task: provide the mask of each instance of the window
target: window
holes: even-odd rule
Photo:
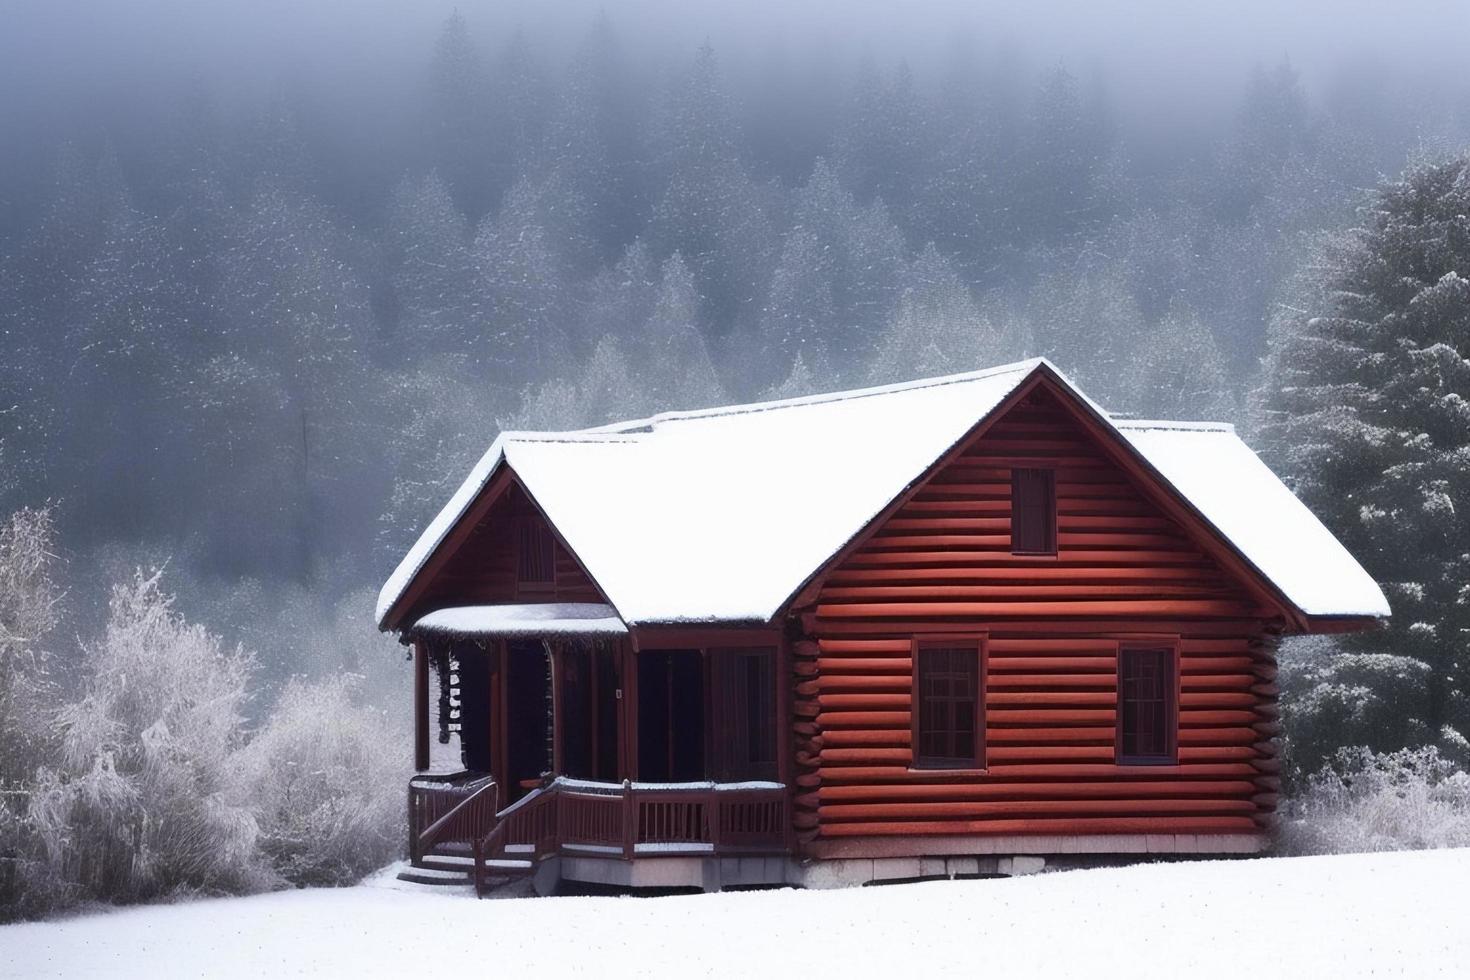
[[[982,641],[976,640],[916,643],[914,653],[913,742],[914,766],[918,768],[983,768],[983,727],[981,686]]]
[[[1011,540],[1013,553],[1051,555],[1057,553],[1055,471],[1050,469],[1020,468],[1012,470],[1011,505]]]
[[[518,532],[517,583],[522,588],[530,587],[534,591],[550,590],[554,584],[554,565],[553,542],[551,532],[540,520],[525,519],[520,522]]]
[[[1120,649],[1118,688],[1119,692],[1117,757],[1120,764],[1173,764],[1177,759],[1177,671],[1174,648],[1130,648]]]
[[[712,775],[717,779],[733,781],[777,778],[775,696],[775,649],[768,647],[711,649],[711,699],[714,717],[710,750]]]

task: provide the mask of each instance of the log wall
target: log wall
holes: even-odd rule
[[[1140,477],[1114,462],[1049,394],[1040,390],[1012,409],[940,471],[825,578],[811,605],[795,611],[801,634],[793,646],[797,830],[802,842],[900,835],[995,835],[1254,834],[1271,824],[1277,793],[1275,649],[1282,625],[1146,497]],[[974,632],[989,635],[984,693],[985,771],[916,770],[911,766],[911,641],[916,635]],[[1178,765],[1122,766],[1115,763],[1118,643],[1178,636],[1181,671]],[[1057,470],[1058,554],[1053,558],[1010,554],[1010,469],[1053,466]]]
[[[518,485],[512,485],[492,507],[415,605],[417,611],[452,605],[522,602],[603,602],[596,587],[575,559],[559,541],[554,539],[555,581],[550,589],[541,588],[533,594],[525,594],[517,585],[518,521],[529,520],[547,526],[544,518]],[[420,614],[415,611],[408,621]]]

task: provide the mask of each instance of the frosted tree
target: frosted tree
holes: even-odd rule
[[[1224,185],[1221,200],[1227,215],[1240,221],[1261,204],[1272,191],[1282,172],[1292,158],[1312,153],[1315,140],[1307,102],[1297,73],[1286,60],[1272,69],[1256,68],[1249,83],[1237,120],[1235,132],[1223,151],[1221,166]]]
[[[787,235],[771,281],[767,303],[762,313],[760,344],[767,368],[778,369],[800,357],[823,373],[829,370],[828,335],[836,315],[836,304],[829,272],[830,258],[814,230],[795,226]]]
[[[46,644],[57,623],[61,591],[55,579],[54,526],[49,510],[23,509],[0,523],[0,918],[42,910],[49,897],[40,843],[26,806],[36,768],[49,760],[56,747],[52,714],[58,699],[58,686],[51,674],[52,662]]]
[[[235,758],[238,805],[251,813],[259,830],[258,847],[275,872],[297,886],[350,884],[399,855],[406,830],[400,788],[410,771],[405,726],[396,724],[381,709],[361,704],[359,686],[350,675],[310,683],[298,680],[288,683],[264,726]]]
[[[634,349],[634,359],[640,379],[647,389],[660,392],[663,404],[670,409],[707,407],[724,401],[724,392],[700,329],[700,300],[692,273],[677,251],[662,266],[659,288],[653,309]]]
[[[1276,323],[1262,403],[1262,436],[1295,489],[1385,587],[1395,613],[1388,628],[1356,639],[1351,647],[1423,660],[1430,668],[1424,704],[1412,709],[1432,734],[1450,728],[1463,736],[1470,724],[1470,663],[1465,644],[1470,632],[1470,566],[1465,515],[1470,513],[1466,464],[1470,450],[1470,281],[1463,273],[1470,268],[1470,161],[1463,159],[1420,167],[1380,190],[1365,214],[1365,227],[1323,242],[1298,283],[1297,296]]]
[[[603,269],[583,284],[578,302],[578,339],[584,341],[589,349],[596,340],[609,334],[628,334],[635,325],[645,323],[651,315],[659,287],[659,267],[645,241],[638,237],[627,246],[616,264]]]
[[[718,335],[730,330],[742,316],[754,315],[768,271],[773,239],[763,198],[737,156],[737,130],[713,49],[707,43],[699,49],[690,68],[676,80],[661,108],[656,143],[664,182],[653,209],[649,234],[662,255],[679,251],[694,274],[700,294],[704,297],[711,330]]]
[[[1062,67],[1047,74],[1040,85],[1018,152],[1019,156],[1013,175],[1013,213],[1021,239],[1055,243],[1091,227],[1104,217],[1110,194],[1107,163],[1110,146],[1105,124],[1106,114],[1102,106],[1085,104],[1075,78]]]
[[[446,179],[463,211],[474,220],[490,207],[488,158],[491,138],[485,104],[488,87],[482,56],[470,33],[466,19],[456,9],[444,24],[435,48],[429,71],[428,97],[424,122],[432,164]]]
[[[921,161],[913,220],[923,240],[933,241],[975,276],[989,270],[994,253],[1004,245],[1009,203],[1002,191],[1001,179],[1014,135],[1003,123],[996,99],[978,70],[976,53],[967,44],[953,51],[942,79],[930,132],[930,147]]]
[[[562,367],[567,353],[565,332],[569,297],[562,292],[567,278],[559,247],[567,241],[554,209],[560,202],[555,185],[523,177],[509,192],[498,214],[483,223],[472,246],[486,300],[485,334],[478,339],[476,350],[484,377],[501,382],[523,382],[555,375]]]
[[[548,120],[552,113],[555,91],[544,67],[534,55],[524,30],[517,29],[511,33],[489,70],[489,84],[493,96],[483,108],[492,134],[485,166],[491,176],[488,182],[489,201],[497,200],[523,175],[530,173],[546,159]]]
[[[982,315],[970,291],[953,264],[931,242],[905,272],[905,285],[897,308],[882,332],[867,375],[871,384],[883,384],[979,369],[997,362],[1000,344],[997,332]]]
[[[508,427],[518,429],[570,430],[644,416],[662,407],[660,394],[637,382],[635,371],[617,338],[610,335],[599,341],[580,372],[541,383],[528,389],[521,406]]]
[[[580,217],[588,250],[578,259],[611,261],[637,231],[648,202],[639,161],[640,142],[646,125],[635,99],[622,46],[606,12],[602,12],[578,48],[548,126],[549,161],[563,185],[583,210]]]
[[[466,223],[450,194],[449,187],[436,173],[432,172],[420,180],[405,178],[394,192],[389,219],[394,270],[392,282],[398,307],[397,335],[409,353],[421,356],[424,352],[465,353],[472,348],[476,333],[484,327],[475,265],[468,244]]]
[[[786,377],[778,383],[766,389],[761,393],[760,400],[781,400],[811,395],[819,392],[823,387],[815,374],[807,365],[804,357],[798,353]]]
[[[797,194],[793,210],[793,220],[776,267],[762,320],[765,348],[774,364],[787,364],[801,352],[815,371],[828,363],[841,372],[853,371],[870,346],[872,337],[895,310],[905,266],[905,241],[880,200],[864,206],[842,185],[834,168],[819,159],[808,182]]]
[[[1177,302],[1156,326],[1144,335],[1125,375],[1118,407],[1156,418],[1230,421],[1236,416],[1237,405],[1221,353],[1209,327],[1194,310]]]
[[[503,385],[491,385],[453,360],[427,362],[417,369],[381,379],[386,395],[384,411],[396,420],[391,431],[378,447],[377,466],[390,475],[391,484],[382,501],[374,547],[378,562],[389,567],[398,560],[486,450],[515,405],[515,390]]]
[[[273,567],[308,576],[329,520],[371,519],[373,504],[358,495],[333,495],[334,486],[363,487],[383,479],[375,462],[376,432],[370,428],[368,407],[380,396],[377,388],[363,383],[368,367],[366,348],[373,335],[370,289],[353,266],[354,240],[335,226],[325,208],[284,187],[265,183],[231,229],[228,248],[219,257],[221,321],[250,327],[232,331],[229,350],[211,363],[230,384],[214,388],[186,378],[176,396],[188,407],[232,411],[224,398],[242,398],[236,407],[255,423],[231,437],[275,448],[262,471],[238,470],[223,492],[247,512],[267,505],[278,511],[244,533],[259,536],[261,527],[277,529]],[[221,447],[205,437],[197,444],[206,459],[221,453]],[[289,467],[290,476],[276,484],[280,467]],[[241,541],[247,552],[259,545]],[[336,497],[328,515],[327,498]]]
[[[912,73],[906,63],[901,63],[890,78],[885,78],[869,55],[861,60],[845,122],[836,139],[833,164],[848,185],[862,202],[880,198],[901,218],[909,217],[926,147],[926,108],[915,93]]]
[[[41,769],[29,808],[56,878],[105,901],[139,901],[179,891],[234,891],[260,884],[255,848],[258,827],[249,811],[230,802],[235,756],[241,744],[251,659],[243,650],[229,650],[203,627],[186,623],[161,588],[159,571],[114,587],[104,636],[84,649],[82,697],[62,710],[60,763]]]
[[[1102,255],[1089,251],[1065,262],[1058,257],[1051,264],[1053,269],[1040,277],[1032,290],[1027,312],[1039,352],[1053,359],[1094,397],[1109,405],[1125,395],[1120,388],[1146,326],[1127,280],[1126,269]]]

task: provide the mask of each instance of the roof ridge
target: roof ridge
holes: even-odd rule
[[[978,381],[1008,373],[1030,372],[1043,365],[1057,369],[1044,357],[1037,357],[979,370],[896,383],[764,401],[741,403],[698,409],[663,412],[642,418],[616,422],[574,431],[586,435],[611,435],[651,430],[662,423],[722,417],[828,404],[927,388]]]

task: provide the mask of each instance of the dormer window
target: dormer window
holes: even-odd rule
[[[538,592],[551,591],[554,586],[554,561],[553,540],[550,530],[540,520],[526,519],[520,522],[518,534],[517,585],[521,591]]]
[[[1057,551],[1057,512],[1055,470],[1039,468],[1018,468],[1012,470],[1011,503],[1011,537],[1012,553],[1019,555],[1055,555]]]

